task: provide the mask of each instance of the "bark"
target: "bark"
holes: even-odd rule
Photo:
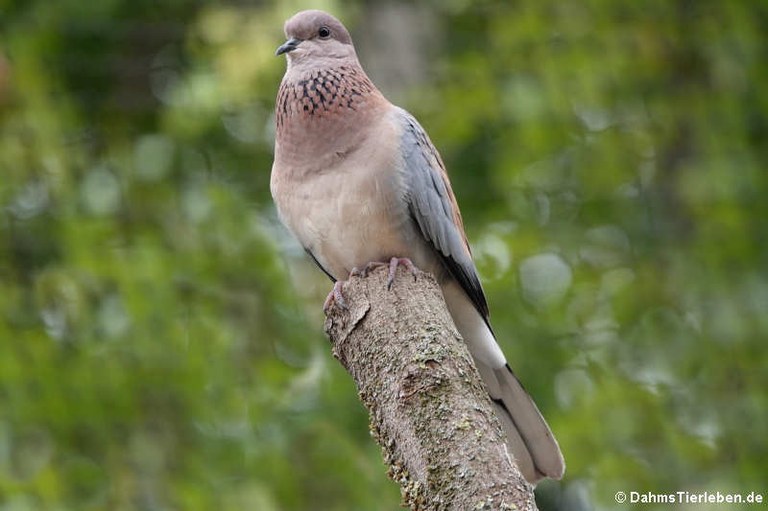
[[[361,399],[369,411],[371,430],[382,448],[391,478],[400,484],[403,504],[414,510],[536,510],[532,486],[526,482],[507,452],[501,427],[470,355],[450,317],[438,285],[431,275],[419,272],[415,277],[400,267],[392,289],[387,289],[387,269],[383,266],[364,277],[353,277],[342,286],[346,309],[334,303],[328,311],[325,327],[333,346],[333,353],[355,380]]]

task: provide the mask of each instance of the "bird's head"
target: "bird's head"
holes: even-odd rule
[[[287,41],[276,49],[276,55],[286,54],[289,66],[300,64],[305,61],[317,64],[326,61],[329,65],[334,61],[345,59],[357,59],[350,35],[341,22],[331,15],[325,12],[317,10],[306,10],[298,13],[286,21],[284,28]]]

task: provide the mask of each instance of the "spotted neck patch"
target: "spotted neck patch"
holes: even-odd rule
[[[306,118],[321,117],[333,112],[346,109],[356,110],[367,96],[377,91],[370,79],[358,68],[346,66],[315,70],[301,80],[290,82],[284,80],[281,84],[277,99],[276,118],[277,129],[281,130],[284,124],[296,116],[305,116]]]

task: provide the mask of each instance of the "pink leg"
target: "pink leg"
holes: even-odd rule
[[[370,262],[361,270],[354,268],[349,276],[358,276],[367,277],[370,272],[375,269],[384,266],[388,266],[388,289],[390,289],[394,281],[398,264],[407,268],[415,277],[417,274],[418,270],[409,258],[392,257],[388,263],[380,261],[374,261]]]
[[[350,273],[350,278],[356,276],[367,277],[370,272],[376,268],[383,266],[388,266],[388,271],[387,287],[390,291],[396,276],[397,267],[401,265],[410,271],[415,278],[418,274],[418,270],[409,258],[392,257],[388,263],[377,261],[370,262],[361,270],[355,267]],[[344,282],[337,280],[334,284],[333,288],[324,301],[323,310],[326,314],[334,302],[343,309],[349,309],[342,293],[342,286]]]
[[[323,310],[326,315],[331,306],[334,302],[341,308],[346,310],[348,307],[342,293],[342,289],[343,281],[339,281],[337,280],[334,284],[332,290],[327,296],[324,302],[323,306]]]
[[[371,271],[382,266],[386,266],[384,265],[388,264],[380,261],[372,261],[367,263],[365,267],[361,270],[354,269],[353,272],[356,276],[367,277]]]
[[[405,258],[391,257],[389,264],[389,270],[387,284],[388,289],[392,289],[391,288],[394,282],[398,265],[402,265],[411,272],[415,279],[417,275],[418,270],[409,258]]]

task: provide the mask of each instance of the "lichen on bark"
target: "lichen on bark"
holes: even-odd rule
[[[325,328],[332,342],[333,353],[354,379],[362,402],[369,411],[372,433],[381,446],[390,477],[400,485],[404,505],[416,510],[517,509],[527,511],[536,509],[532,487],[524,479],[506,450],[504,437],[488,396],[468,351],[451,320],[438,285],[432,276],[419,272],[414,276],[400,268],[392,288],[388,289],[386,267],[370,272],[368,276],[354,276],[342,286],[346,307],[334,305],[328,311]]]

